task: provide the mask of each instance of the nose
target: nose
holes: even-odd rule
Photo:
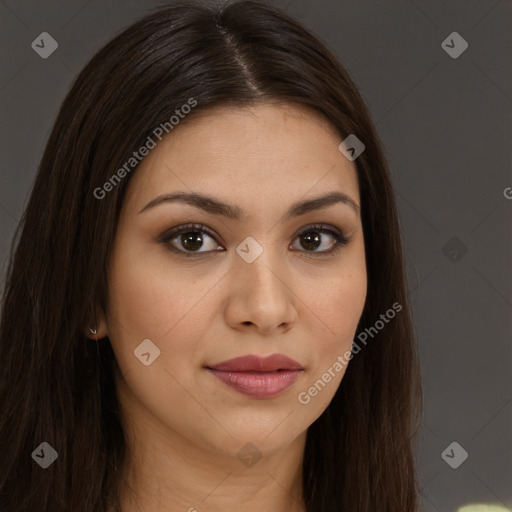
[[[268,250],[263,251],[255,260],[249,263],[237,255],[230,273],[229,296],[226,311],[226,318],[229,325],[238,330],[252,328],[263,334],[271,334],[277,331],[287,332],[296,322],[298,317],[297,304],[299,300],[293,289],[293,277],[282,256],[275,255],[275,251]]]

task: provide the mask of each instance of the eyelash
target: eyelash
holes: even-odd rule
[[[208,251],[198,252],[181,250],[169,243],[172,240],[181,234],[189,232],[203,232],[216,241],[216,235],[208,228],[201,224],[187,224],[166,232],[159,238],[158,242],[166,245],[170,250],[186,257],[196,257],[214,252],[221,252],[219,251]],[[327,233],[333,236],[335,242],[329,251],[308,251],[304,250],[304,252],[323,256],[334,256],[340,249],[349,243],[350,239],[345,236],[336,230],[331,229],[322,224],[315,224],[309,226],[294,238],[298,238],[311,232]]]

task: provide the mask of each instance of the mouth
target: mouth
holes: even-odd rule
[[[228,360],[218,364],[205,367],[210,373],[230,388],[244,395],[254,398],[273,398],[283,393],[292,387],[300,375],[304,370],[300,363],[281,354],[274,354],[267,357],[262,357],[255,355],[244,356]]]
[[[273,398],[285,392],[294,385],[299,375],[304,370],[279,370],[271,372],[262,372],[254,371],[240,372],[222,371],[208,368],[209,372],[225,384],[239,393],[254,398]]]
[[[248,355],[235,358],[207,367],[214,370],[224,371],[247,372],[253,371],[262,372],[273,372],[281,370],[303,370],[302,366],[296,361],[282,354],[272,354],[272,355],[264,357],[256,355]]]

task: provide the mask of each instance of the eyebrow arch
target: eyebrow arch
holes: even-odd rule
[[[141,213],[157,206],[161,204],[173,202],[182,202],[201,209],[211,214],[222,216],[235,220],[241,220],[245,215],[244,210],[235,205],[224,203],[219,200],[207,195],[179,191],[174,193],[160,195],[152,200],[138,212]],[[332,192],[326,195],[310,199],[299,201],[291,206],[281,220],[287,220],[291,218],[300,216],[312,211],[323,209],[335,204],[339,203],[347,205],[359,216],[360,208],[351,197],[341,192]]]

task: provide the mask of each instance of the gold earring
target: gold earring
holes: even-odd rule
[[[97,334],[97,330],[95,329],[90,328],[89,331],[90,329],[91,334],[95,335]]]

